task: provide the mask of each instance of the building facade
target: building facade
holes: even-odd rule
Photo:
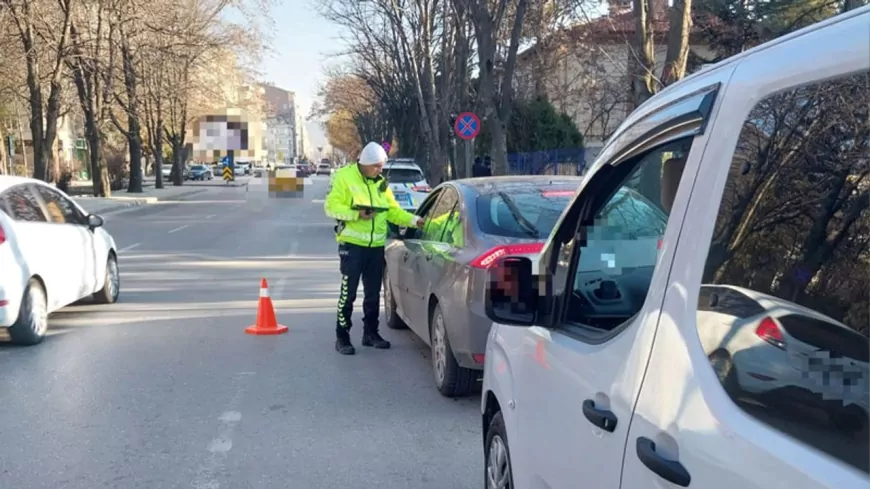
[[[630,90],[637,57],[632,45],[635,35],[636,22],[631,0],[608,0],[608,14],[580,23],[553,35],[548,39],[518,55],[516,74],[514,80],[516,97],[523,98],[545,96],[557,109],[570,116],[584,137],[587,164],[594,160],[606,141],[633,109]],[[663,71],[666,57],[666,37],[669,29],[667,0],[652,0],[653,33],[655,40],[655,76],[660,77]],[[716,56],[695,27],[690,37],[690,58],[711,59]],[[690,66],[690,73],[699,67]]]
[[[264,85],[265,113],[264,121],[266,126],[265,145],[268,161],[288,164],[298,162],[298,147],[297,120],[295,93],[270,85]]]

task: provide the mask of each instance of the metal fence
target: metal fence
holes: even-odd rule
[[[516,175],[581,175],[585,165],[585,148],[568,148],[533,152],[514,153],[507,156],[509,174]]]

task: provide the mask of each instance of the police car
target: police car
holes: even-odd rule
[[[383,174],[387,179],[398,204],[404,209],[413,213],[427,196],[431,189],[421,168],[411,159],[389,159],[383,169]]]

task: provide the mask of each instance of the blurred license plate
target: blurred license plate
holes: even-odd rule
[[[410,205],[412,204],[410,195],[406,193],[399,193],[395,195],[396,199],[399,204],[406,204]]]

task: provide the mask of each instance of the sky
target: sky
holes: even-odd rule
[[[339,27],[320,16],[314,6],[316,0],[280,0],[272,9],[271,17],[274,27],[271,34],[271,51],[264,56],[260,69],[264,81],[283,89],[295,92],[298,112],[303,118],[307,117],[321,85],[325,80],[325,69],[330,61],[342,47]],[[326,146],[326,139],[321,124],[315,120],[306,123],[306,127],[312,147]]]

